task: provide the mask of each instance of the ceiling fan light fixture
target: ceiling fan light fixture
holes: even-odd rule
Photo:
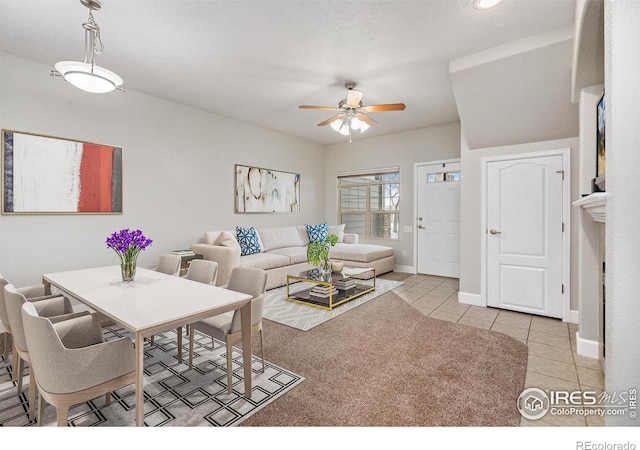
[[[50,71],[52,76],[62,76],[67,82],[80,89],[92,93],[106,93],[115,90],[124,90],[123,85],[123,79],[115,73],[109,70],[95,64],[95,55],[102,53],[103,45],[100,34],[100,29],[92,15],[92,11],[101,9],[101,4],[100,0],[81,0],[82,5],[89,9],[89,16],[88,21],[82,25],[85,30],[85,51],[84,62],[70,61],[61,61],[55,64],[55,70]]]
[[[319,126],[323,126],[330,125],[332,129],[345,136],[349,136],[349,143],[351,139],[352,132],[358,131],[363,133],[377,122],[367,115],[367,113],[389,111],[397,111],[406,109],[404,103],[383,104],[363,106],[362,102],[363,92],[355,89],[356,83],[350,81],[345,83],[347,90],[347,98],[340,101],[337,108],[324,106],[300,105],[299,108],[304,109],[313,109],[339,111],[335,115],[317,124]]]
[[[362,133],[366,131],[366,130],[371,127],[365,122],[354,116],[351,120],[351,128],[354,130],[360,131]]]
[[[475,0],[474,3],[474,7],[477,9],[483,10],[492,8],[503,2],[505,0]]]
[[[348,136],[350,133],[350,129],[349,122],[347,119],[345,122],[344,118],[338,118],[330,123],[331,128],[343,135]]]

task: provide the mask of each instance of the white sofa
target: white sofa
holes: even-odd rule
[[[285,285],[287,275],[295,275],[314,267],[307,262],[306,254],[309,237],[305,226],[284,226],[282,227],[256,228],[260,244],[260,252],[241,256],[241,249],[236,237],[235,231],[211,231],[205,233],[203,241],[192,245],[191,250],[207,259],[218,262],[217,285],[225,285],[234,266],[242,266],[259,268],[267,271],[267,290]],[[393,247],[379,245],[359,244],[359,235],[342,232],[344,226],[329,226],[329,233],[338,234],[339,242],[330,249],[330,259],[344,261],[346,266],[376,268],[376,275],[392,271],[394,267]]]

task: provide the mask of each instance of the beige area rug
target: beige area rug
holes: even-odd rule
[[[329,310],[287,300],[286,287],[284,286],[267,291],[265,298],[263,318],[305,331],[317,326],[374,299],[403,284],[403,282],[389,279],[377,278],[376,283],[376,289],[360,296]],[[291,294],[309,289],[310,283],[294,283],[289,288]],[[370,286],[374,285],[370,279],[361,283]]]
[[[305,332],[265,319],[265,354],[268,359],[305,377],[306,381],[243,422],[242,426],[520,426],[520,416],[515,404],[524,386],[527,363],[527,346],[503,334],[426,317],[394,293],[389,292],[376,299]]]

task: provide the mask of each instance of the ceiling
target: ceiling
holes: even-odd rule
[[[315,125],[333,115],[331,111],[299,110],[299,104],[335,106],[346,96],[345,81],[353,80],[364,93],[363,105],[405,102],[407,110],[370,114],[379,123],[354,140],[460,121],[449,71],[448,62],[534,35],[573,26],[575,7],[574,0],[507,0],[493,10],[475,10],[472,0],[385,1],[187,0],[103,0],[103,8],[93,14],[101,29],[105,52],[97,57],[97,64],[116,72],[124,78],[126,89],[162,98],[326,145],[342,142],[348,139],[329,128]],[[23,57],[51,67],[59,60],[83,60],[84,35],[81,24],[87,20],[88,10],[77,0],[1,0],[0,5],[0,51]],[[115,92],[101,95],[124,95],[128,93]],[[41,76],[49,77],[48,68]],[[59,78],[51,83],[64,83]]]

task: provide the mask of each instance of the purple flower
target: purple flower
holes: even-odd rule
[[[107,237],[106,241],[107,247],[113,249],[119,256],[122,262],[135,261],[140,251],[144,250],[154,242],[150,239],[146,238],[141,230],[131,230],[127,228],[113,233]]]

